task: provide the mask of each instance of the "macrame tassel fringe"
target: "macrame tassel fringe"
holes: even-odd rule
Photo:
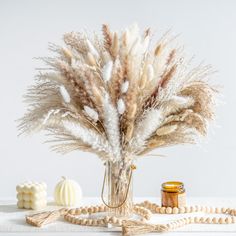
[[[49,224],[56,221],[57,219],[66,214],[68,210],[64,208],[63,208],[59,210],[43,212],[31,215],[26,216],[26,222],[31,225],[38,227],[45,226],[43,225]]]
[[[128,220],[128,221],[123,222],[122,229],[122,235],[125,236],[129,236],[141,234],[144,234],[152,232],[163,232],[168,231],[168,228],[164,225],[160,225],[150,224],[139,221],[132,220]]]

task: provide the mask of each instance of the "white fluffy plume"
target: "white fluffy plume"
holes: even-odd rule
[[[126,93],[129,87],[129,81],[125,81],[121,86],[121,91],[122,93]]]
[[[90,118],[96,122],[97,122],[98,118],[98,113],[93,109],[88,106],[84,106],[84,110],[85,112]]]
[[[125,111],[125,107],[126,109],[125,104],[123,100],[124,99],[119,99],[117,103],[117,109],[119,113],[119,114],[123,114]]]
[[[168,115],[172,113],[176,112],[181,109],[186,108],[184,109],[191,107],[194,103],[194,99],[192,97],[182,96],[172,96],[172,98],[163,103],[162,108],[165,112],[165,115]]]
[[[78,123],[70,121],[64,120],[66,121],[62,121],[62,124],[65,129],[66,130],[72,135],[81,140],[85,143],[89,145],[95,150],[102,151],[108,154],[109,156],[111,153],[111,148],[109,144],[106,139],[97,133],[90,129],[85,128]]]
[[[104,115],[103,113],[104,119],[104,124],[108,139],[113,151],[112,152],[115,158],[118,159],[121,157],[120,135],[119,124],[119,118],[118,113],[116,109],[112,104],[111,102],[108,94],[105,94],[103,101],[103,105]]]
[[[71,99],[69,94],[65,87],[62,85],[59,87],[60,93],[65,103],[70,103]]]
[[[150,109],[144,114],[142,119],[141,120],[137,125],[134,131],[134,134],[133,139],[130,144],[132,147],[133,150],[134,148],[137,152],[138,151],[143,149],[145,145],[145,141],[159,128],[162,122],[163,118],[162,112],[160,110],[156,109]]]
[[[112,72],[113,63],[112,61],[108,61],[104,66],[102,69],[102,75],[105,82],[106,80],[106,82],[110,80]]]
[[[150,63],[147,67],[147,77],[149,80],[150,82],[152,80],[154,76],[154,72],[153,67]]]
[[[87,43],[88,48],[92,55],[96,58],[100,57],[99,56],[98,52],[95,48],[93,44],[87,39],[86,41]]]

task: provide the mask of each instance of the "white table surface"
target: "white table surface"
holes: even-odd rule
[[[93,227],[87,227],[75,225],[65,221],[63,219],[42,228],[33,227],[25,223],[25,215],[33,213],[33,211],[17,209],[15,200],[0,200],[0,236],[6,235],[17,236],[15,235],[39,236],[43,236],[47,235],[54,236],[58,235],[61,236],[79,235],[84,236],[100,236],[121,235],[120,228],[115,228],[111,229],[100,227],[101,228]],[[219,236],[228,235],[236,235],[236,224],[224,225],[192,224],[176,230],[172,232],[164,233],[168,236],[204,236],[211,236],[215,235]],[[236,208],[236,198],[188,198],[187,205],[201,205],[225,207],[232,207]],[[155,214],[150,221],[153,223],[162,223],[170,221],[174,219],[183,217],[183,215],[165,215]],[[85,205],[100,204],[101,202],[99,198],[84,198],[81,205]],[[160,199],[156,198],[136,198],[135,202],[140,202],[147,200],[160,204]],[[48,209],[55,209],[54,205],[49,204]],[[195,215],[206,215],[202,213],[191,213]],[[158,233],[148,234],[151,235],[159,235]]]

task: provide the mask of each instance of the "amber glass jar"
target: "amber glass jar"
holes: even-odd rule
[[[165,207],[181,207],[186,205],[186,195],[184,187],[184,184],[181,182],[173,181],[169,181],[171,182],[166,182],[162,184],[162,188],[161,192],[162,198],[162,206]]]

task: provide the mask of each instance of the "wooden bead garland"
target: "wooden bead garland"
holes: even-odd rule
[[[122,226],[123,220],[114,216],[107,216],[103,218],[96,218],[98,219],[90,218],[80,218],[77,216],[84,214],[91,214],[96,213],[107,212],[108,211],[108,207],[101,205],[102,206],[98,206],[82,207],[69,210],[68,210],[67,214],[64,215],[65,220],[66,220],[71,223],[75,224],[91,226],[107,226],[108,224],[112,224],[118,226]],[[135,205],[133,209],[134,214],[138,215],[141,217],[141,221],[149,220],[150,219],[152,214],[150,210],[141,206]]]
[[[62,209],[50,212],[45,212],[28,216],[26,216],[26,222],[32,225],[39,227],[52,222],[59,218],[60,216],[64,216],[64,219],[69,222],[74,224],[90,226],[109,226],[110,224],[122,227],[122,234],[125,236],[141,234],[152,232],[163,232],[170,231],[188,224],[200,224],[229,224],[236,223],[236,209],[227,208],[221,207],[223,208],[216,207],[198,206],[174,207],[175,208],[167,207],[162,207],[154,203],[148,202],[150,201],[146,201],[139,204],[135,204],[133,210],[134,214],[140,216],[140,220],[131,220],[123,219],[113,216],[107,216],[98,218],[82,217],[78,217],[81,215],[90,215],[95,213],[108,212],[108,207],[104,205],[93,206],[76,208],[72,209],[62,208]],[[151,218],[152,214],[176,214],[193,213],[198,212],[220,214],[226,214],[230,216],[224,217],[204,217],[194,216],[185,217],[181,219],[175,220],[167,224],[150,224],[146,222]]]
[[[201,206],[195,205],[197,206],[189,206],[177,208],[177,207],[172,208],[168,207],[162,207],[154,203],[148,201],[135,205],[146,207],[145,208],[150,210],[153,214],[179,214],[199,212],[207,213],[222,214],[227,214],[230,216],[224,217],[197,217],[199,216],[191,217],[185,217],[181,219],[175,220],[167,224],[152,224],[144,223],[139,221],[135,221],[129,220],[124,222],[122,228],[122,232],[124,236],[127,236],[141,234],[152,232],[163,232],[170,231],[188,224],[193,224],[193,223],[197,224],[201,223],[202,224],[229,224],[236,223],[236,209],[224,208]]]

